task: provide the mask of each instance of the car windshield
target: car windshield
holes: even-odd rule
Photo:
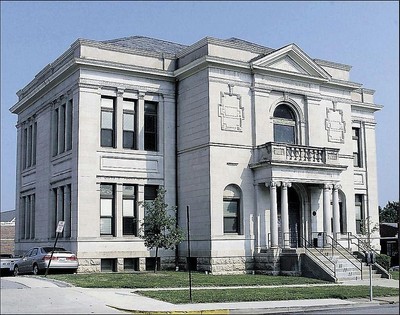
[[[66,252],[66,249],[59,247],[55,247],[54,250],[54,252]],[[53,251],[53,247],[44,247],[42,248],[44,252],[48,253],[52,251]]]

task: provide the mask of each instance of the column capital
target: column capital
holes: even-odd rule
[[[270,182],[265,182],[265,186],[268,187],[280,187],[281,183],[282,182],[276,181],[271,180]]]
[[[116,93],[117,97],[122,97],[124,93],[124,89],[118,88]]]
[[[292,183],[290,182],[281,182],[282,189],[283,188],[290,188],[292,185]]]
[[[342,185],[340,184],[334,184],[333,187],[334,190],[338,190],[342,188]]]
[[[325,183],[324,186],[324,190],[331,190],[333,185],[331,184]]]
[[[143,100],[146,94],[145,91],[138,91],[138,95],[139,99],[142,99]]]

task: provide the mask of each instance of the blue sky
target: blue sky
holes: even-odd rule
[[[207,36],[221,38],[235,37],[275,49],[295,42],[309,57],[352,65],[350,80],[363,84],[363,87],[375,90],[375,102],[385,108],[376,114],[377,126],[377,145],[379,197],[379,205],[384,206],[388,201],[399,201],[399,1],[393,1],[286,1],[131,1],[38,1],[1,1],[1,212],[15,208],[16,116],[8,111],[17,101],[16,92],[30,82],[38,72],[64,52],[78,38],[104,40],[136,35],[146,36],[184,44],[191,44]]]

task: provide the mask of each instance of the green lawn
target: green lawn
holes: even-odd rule
[[[218,289],[208,290],[206,289],[192,290],[192,303],[211,303],[234,302],[257,301],[297,300],[300,299],[328,299],[332,298],[339,299],[362,298],[369,298],[370,291],[369,286],[343,286],[331,285],[333,286],[303,287],[282,287],[276,288],[226,289]],[[152,298],[176,304],[189,303],[189,290],[169,290],[165,291],[139,291],[134,293],[136,293]],[[399,296],[399,290],[397,289],[382,287],[373,287],[373,297],[384,296]]]
[[[335,298],[341,299],[356,298],[369,298],[369,286],[340,286],[333,283],[305,277],[285,276],[250,275],[207,275],[203,273],[193,272],[192,277],[192,302],[197,303],[202,303],[244,301],[257,301]],[[176,304],[183,303],[189,303],[189,275],[185,272],[172,272],[108,273],[97,273],[64,275],[60,274],[48,275],[49,279],[61,280],[79,287],[92,288],[130,288],[134,292],[142,295]],[[373,286],[373,297],[386,296],[399,296],[399,289],[379,287]],[[298,287],[260,288],[259,286],[294,285],[303,285],[312,284],[319,286]],[[215,287],[256,286],[254,288],[201,289],[205,287]],[[182,288],[185,290],[157,290],[141,291],[145,288]],[[394,280],[399,273],[392,273]]]
[[[391,276],[392,274],[392,279],[396,280],[400,280],[399,279],[400,272],[398,271],[390,271]]]

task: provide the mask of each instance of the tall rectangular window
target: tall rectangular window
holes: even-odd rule
[[[101,100],[101,147],[110,147],[115,148],[115,142],[116,144],[115,137],[115,98],[109,97],[102,97]]]
[[[353,150],[353,163],[354,167],[362,167],[362,163],[360,149],[361,147],[360,130],[359,128],[352,128],[352,132]]]
[[[223,200],[224,220],[224,233],[240,233],[239,228],[240,199],[225,199]]]
[[[366,227],[362,225],[365,224],[364,219],[364,212],[363,208],[362,195],[358,194],[356,194],[355,197],[355,209],[356,229],[356,233],[358,234],[362,234],[365,228]]]
[[[158,126],[157,111],[157,103],[151,102],[145,102],[144,107],[144,149],[150,151],[158,151],[158,140],[157,142],[158,135],[158,131],[157,124]]]
[[[72,98],[54,107],[52,115],[52,155],[55,156],[63,153],[72,149],[72,123],[73,103]]]
[[[132,149],[136,149],[135,138],[136,121],[135,116],[135,101],[133,100],[124,98],[123,101],[123,148]]]
[[[123,185],[123,235],[137,235],[136,208],[136,185]]]
[[[115,236],[114,220],[115,200],[115,189],[113,184],[101,184],[100,187],[100,234],[103,235]]]
[[[22,130],[22,136],[21,159],[22,169],[29,168],[36,165],[36,156],[37,134],[37,122],[28,122]]]
[[[20,207],[21,211],[20,218],[20,239],[35,239],[35,207],[36,209],[35,202],[35,194],[31,194],[21,197],[21,202]]]

